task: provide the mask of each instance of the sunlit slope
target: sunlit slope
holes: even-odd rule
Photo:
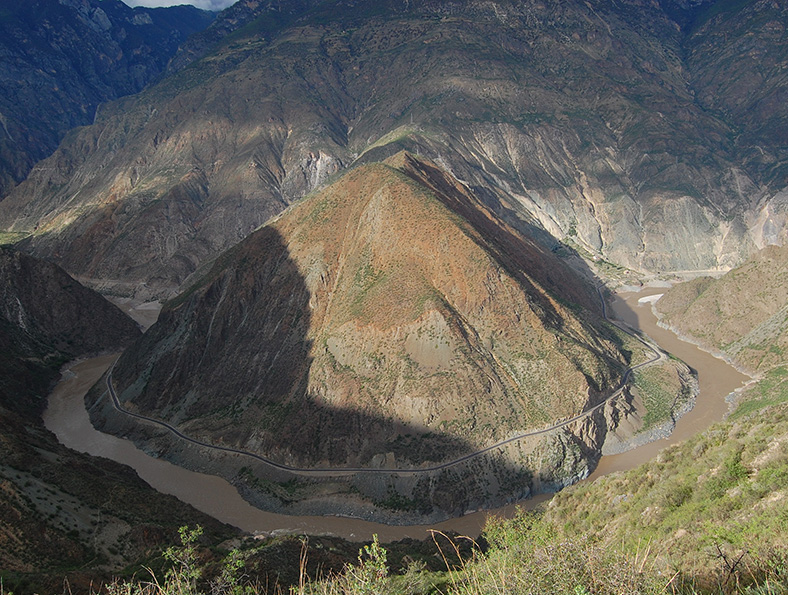
[[[94,125],[76,132],[0,206],[0,227],[31,236],[24,249],[54,258],[70,271],[109,291],[172,297],[193,271],[351,163],[378,161],[405,148],[428,157],[474,188],[489,206],[521,230],[534,225],[590,256],[645,272],[727,269],[766,243],[785,240],[785,154],[774,138],[783,127],[785,104],[776,100],[784,88],[784,7],[771,3],[727,4],[696,31],[660,4],[639,1],[621,5],[604,2],[525,3],[329,1],[285,7],[243,4],[220,18],[195,55],[186,50],[180,57],[204,55],[138,96],[102,108]],[[749,61],[723,58],[752,43],[766,68],[753,88]],[[722,88],[736,103],[734,107],[710,100]],[[717,57],[720,36],[727,39],[726,54]],[[749,104],[760,114],[756,120],[745,116]]]
[[[788,247],[769,246],[756,254],[741,266],[718,279],[702,278],[680,285],[667,292],[656,305],[664,323],[696,339],[708,348],[724,354],[741,366],[751,371],[765,371],[776,366],[784,366],[788,359]]]

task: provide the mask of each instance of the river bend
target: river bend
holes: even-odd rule
[[[52,393],[44,417],[45,424],[65,446],[97,456],[102,456],[133,467],[142,479],[161,492],[173,495],[219,520],[256,534],[296,533],[303,534],[331,534],[354,540],[366,540],[376,533],[382,541],[426,537],[429,528],[475,536],[479,534],[489,514],[511,515],[515,506],[472,514],[427,526],[392,526],[348,518],[325,516],[291,516],[262,511],[247,504],[229,482],[216,476],[190,471],[144,453],[129,441],[99,432],[90,423],[83,398],[87,391],[109,367],[117,356],[111,355],[72,364]],[[650,459],[665,446],[687,438],[722,418],[727,408],[724,398],[749,379],[723,361],[678,338],[672,333],[659,327],[648,303],[639,303],[640,298],[657,293],[662,290],[619,295],[611,304],[614,317],[645,333],[664,349],[683,360],[698,372],[700,392],[694,409],[680,419],[672,436],[617,455],[603,457],[588,482],[609,472],[632,468]],[[522,503],[528,507],[550,498],[544,495]]]

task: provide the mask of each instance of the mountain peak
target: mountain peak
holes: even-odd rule
[[[466,218],[479,199],[429,162],[402,152],[385,162],[354,167],[324,189],[305,198],[218,259],[202,280],[166,306],[157,323],[122,357],[113,376],[121,400],[136,410],[180,426],[184,432],[214,444],[244,450],[294,467],[377,467],[383,459],[392,468],[409,468],[445,462],[491,445],[516,432],[540,427],[552,419],[576,415],[618,382],[626,358],[595,316],[567,306],[559,283],[547,290],[539,280],[554,281],[545,271],[571,279],[573,272],[480,206],[478,222]],[[579,440],[568,431],[547,436],[518,457],[546,482],[559,482],[593,463],[595,445],[555,469],[541,458],[567,440]],[[124,427],[142,441],[147,431],[104,407],[97,419],[113,428]],[[597,441],[604,428],[590,418],[581,440]],[[463,507],[481,498],[489,477],[473,489]],[[526,479],[503,491],[538,489]],[[414,498],[413,483],[395,488]],[[518,257],[503,256],[517,247],[524,249]],[[426,496],[427,508],[443,506]],[[583,286],[577,277],[566,291]]]

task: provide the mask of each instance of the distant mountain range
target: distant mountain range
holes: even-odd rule
[[[52,153],[70,129],[93,123],[99,104],[141,90],[160,75],[179,46],[192,33],[202,30],[212,21],[214,14],[186,5],[163,9],[131,8],[119,0],[31,0],[20,2],[5,2],[0,12],[0,199],[26,177],[35,163]]]
[[[94,124],[75,133],[1,204],[0,226],[29,237],[25,249],[54,259],[80,278],[118,292],[173,296],[201,263],[211,259],[340,170],[381,159],[404,148],[428,157],[478,194],[515,228],[544,230],[547,244],[567,243],[589,257],[646,273],[680,270],[725,270],[761,246],[785,240],[786,164],[786,5],[772,2],[581,2],[545,3],[417,1],[355,2],[331,1],[304,3],[239,2],[179,54],[181,69],[141,94],[101,108]]]

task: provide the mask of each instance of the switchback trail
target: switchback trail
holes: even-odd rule
[[[130,417],[163,427],[179,438],[191,444],[218,451],[249,457],[276,469],[299,475],[342,476],[362,473],[396,475],[411,475],[438,471],[455,466],[493,451],[509,444],[531,437],[547,434],[567,426],[595,412],[621,395],[633,372],[638,369],[655,363],[666,357],[664,353],[631,329],[608,318],[606,303],[600,288],[596,288],[601,301],[603,318],[643,344],[653,355],[650,359],[630,367],[625,371],[620,384],[610,395],[595,405],[572,417],[558,422],[548,427],[521,433],[481,449],[452,460],[428,467],[410,468],[325,467],[302,468],[286,465],[249,451],[212,444],[186,435],[168,422],[130,411],[122,406],[112,382],[112,374],[117,360],[112,364],[106,376],[106,386],[115,410]]]

